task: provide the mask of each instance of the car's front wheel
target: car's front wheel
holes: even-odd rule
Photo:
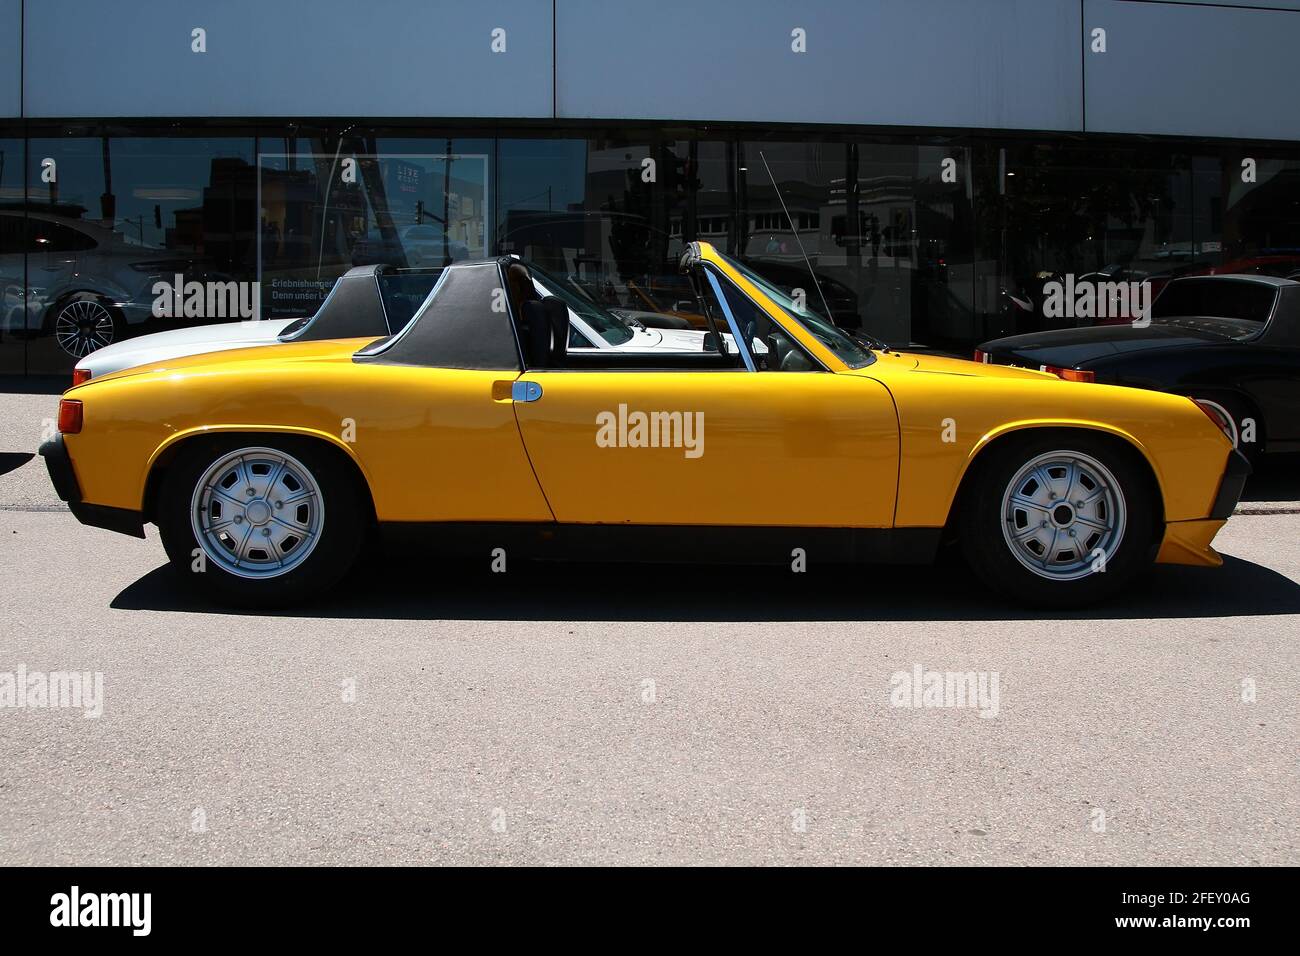
[[[978,462],[969,492],[963,495],[959,525],[962,548],[973,571],[990,587],[1023,604],[1060,609],[1095,602],[1121,589],[1152,564],[1157,544],[1158,506],[1149,478],[1134,455],[1107,438],[1071,433],[1050,433],[1007,441]]]
[[[262,445],[245,438],[205,440],[182,450],[169,469],[161,491],[157,518],[163,543],[175,570],[205,593],[219,601],[249,606],[292,604],[322,592],[338,582],[354,563],[365,532],[367,511],[347,464],[328,450],[307,439],[273,436]]]

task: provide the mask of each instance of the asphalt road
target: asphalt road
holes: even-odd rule
[[[1300,482],[1287,471],[1260,483],[1255,505],[1275,513],[1234,516],[1218,541],[1228,563],[1220,570],[1160,568],[1126,599],[1095,611],[1040,619],[982,596],[959,569],[786,572],[737,568],[513,567],[503,576],[476,567],[368,568],[308,613],[256,616],[203,607],[173,582],[153,528],[145,542],[79,526],[52,497],[40,459],[26,462],[55,398],[0,394],[0,572],[0,670],[102,672],[102,716],[88,720],[78,708],[0,707],[0,864],[282,863],[558,863],[1295,864],[1300,861],[1300,732]],[[895,673],[922,670],[997,673],[997,707],[892,707]]]

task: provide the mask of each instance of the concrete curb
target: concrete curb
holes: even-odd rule
[[[1275,502],[1240,502],[1233,513],[1239,515],[1271,515],[1300,514],[1300,502],[1292,502],[1279,501]]]

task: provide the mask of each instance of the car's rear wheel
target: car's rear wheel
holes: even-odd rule
[[[174,567],[184,577],[216,600],[252,606],[287,604],[305,599],[334,585],[354,563],[364,535],[367,513],[347,464],[311,440],[274,436],[263,442],[248,438],[204,440],[182,451],[167,473],[159,501],[158,522],[164,546]]]
[[[62,350],[73,357],[80,358],[122,339],[125,333],[125,324],[117,313],[92,293],[77,293],[58,305],[53,321],[53,331],[56,342]]]
[[[1156,502],[1150,479],[1132,453],[1108,439],[1076,433],[1050,433],[1007,441],[978,462],[970,487],[963,496],[959,527],[962,549],[972,570],[990,587],[1021,603],[1042,607],[1069,607],[1095,602],[1123,588],[1153,563],[1157,540]]]

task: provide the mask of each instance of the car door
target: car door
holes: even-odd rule
[[[514,409],[528,454],[554,516],[559,522],[661,525],[881,528],[892,526],[898,468],[898,432],[893,402],[884,386],[866,377],[821,371],[800,372],[684,369],[533,370],[520,377]]]
[[[498,261],[457,263],[443,269],[416,316],[395,335],[377,340],[351,357],[356,370],[349,377],[354,387],[332,398],[334,417],[351,423],[353,444],[370,480],[378,519],[382,522],[550,523],[553,519],[529,462],[519,432],[511,397],[521,366],[512,318],[492,305],[502,299],[503,282]]]

